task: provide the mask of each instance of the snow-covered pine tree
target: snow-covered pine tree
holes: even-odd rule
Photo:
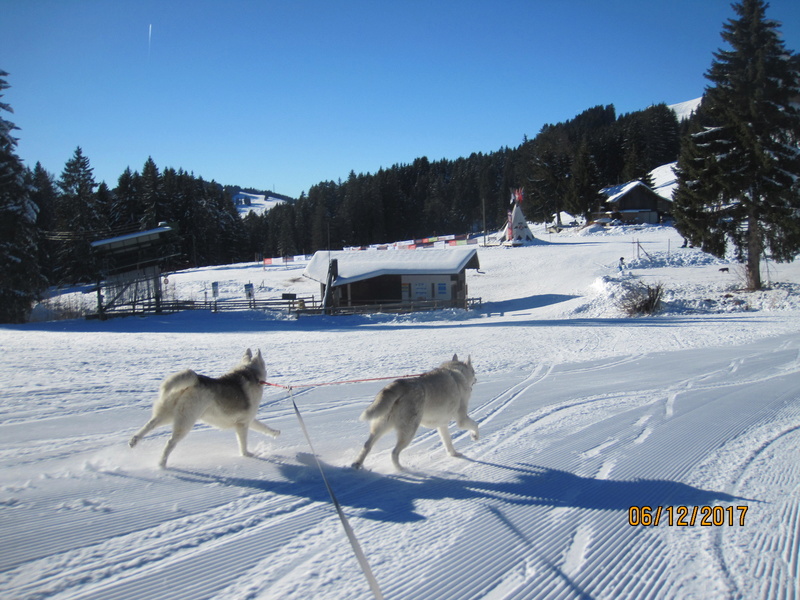
[[[18,127],[0,116],[0,322],[24,322],[28,318],[33,303],[45,285],[38,263],[38,232],[36,226],[38,208],[32,200],[24,166],[15,152],[17,140],[12,133]],[[9,74],[0,69],[0,93],[9,87],[5,79]],[[0,111],[14,112],[9,105],[0,101]]]
[[[791,261],[800,250],[800,109],[796,101],[800,93],[800,71],[795,57],[785,47],[778,32],[779,23],[766,18],[766,4],[761,0],[745,0],[732,6],[739,17],[724,24],[722,38],[732,49],[718,51],[706,76],[714,85],[706,89],[698,126],[685,137],[678,165],[678,185],[674,205],[677,228],[693,243],[718,256],[723,256],[732,242],[739,260],[746,264],[747,288],[754,290],[761,289],[760,260],[767,250],[775,261]]]

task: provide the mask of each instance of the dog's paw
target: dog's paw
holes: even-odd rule
[[[352,468],[357,470],[362,468],[363,465],[361,463],[355,462],[351,465]]]
[[[242,454],[242,456],[251,458],[255,456],[252,452],[248,451],[244,451]]]
[[[281,432],[280,430],[273,430],[272,436],[276,438],[279,436],[280,436]]]
[[[128,444],[131,448],[135,447],[139,440],[138,436],[134,436],[129,440]]]
[[[477,441],[479,438],[479,433],[477,432],[473,432],[470,436],[473,441]]]

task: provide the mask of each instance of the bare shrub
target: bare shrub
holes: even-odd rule
[[[644,283],[639,283],[628,288],[627,292],[618,303],[620,307],[628,316],[650,315],[655,314],[660,308],[664,290],[662,282],[651,285]]]

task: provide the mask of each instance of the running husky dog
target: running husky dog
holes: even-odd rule
[[[450,421],[455,419],[458,427],[470,430],[472,439],[477,440],[479,435],[477,423],[467,416],[468,403],[475,378],[470,356],[465,364],[455,354],[452,360],[431,371],[413,378],[395,380],[380,391],[373,402],[361,415],[361,420],[370,422],[370,434],[360,454],[352,466],[356,468],[362,467],[365,458],[377,440],[391,429],[396,429],[397,441],[392,453],[392,460],[398,471],[403,469],[399,462],[399,454],[412,440],[420,424],[426,427],[437,429],[444,445],[450,455],[457,457],[462,456],[454,449],[448,429]]]
[[[212,378],[187,370],[170,375],[161,384],[159,397],[154,404],[152,418],[128,441],[131,448],[154,428],[172,422],[172,434],[163,451],[159,464],[160,468],[165,468],[169,456],[179,441],[186,436],[199,419],[221,429],[235,428],[242,456],[253,456],[247,449],[247,438],[248,428],[276,437],[281,433],[255,419],[263,392],[262,382],[266,375],[265,363],[260,350],[254,356],[248,348],[237,367],[229,373],[219,378]]]

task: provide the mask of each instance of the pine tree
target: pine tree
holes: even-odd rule
[[[117,186],[114,191],[109,219],[109,226],[115,230],[124,230],[138,228],[138,224],[143,217],[144,213],[139,204],[139,189],[141,185],[141,176],[133,171],[128,167],[119,178]]]
[[[650,107],[644,111],[646,121],[647,137],[647,165],[649,171],[659,166],[675,161],[680,151],[680,126],[675,112],[665,104],[661,103]]]
[[[534,151],[533,158],[529,166],[530,170],[527,179],[531,192],[526,194],[534,205],[525,209],[525,216],[535,222],[549,222],[554,216],[557,220],[564,209],[564,203],[570,188],[570,179],[573,165],[570,145],[566,138],[566,132],[561,128],[552,128],[546,135],[541,134],[533,141]]]
[[[38,214],[37,225],[43,230],[53,230],[55,227],[55,214],[57,199],[57,193],[55,179],[38,161],[33,170],[29,175],[32,187],[31,195],[39,210]]]
[[[214,264],[222,264],[237,262],[247,259],[245,239],[245,228],[234,204],[230,193],[225,191],[222,186],[213,181],[209,185],[212,191],[214,200],[215,219],[217,224],[217,232],[218,254]]]
[[[144,210],[140,223],[143,230],[155,228],[159,222],[166,220],[166,209],[164,199],[161,192],[161,183],[159,171],[151,156],[148,158],[143,167],[139,184],[139,204]]]
[[[625,182],[637,180],[641,181],[647,185],[652,185],[652,181],[648,181],[649,170],[646,159],[645,148],[645,135],[637,119],[630,123],[626,129],[623,145],[624,151],[624,165],[622,173],[622,178]]]
[[[27,174],[31,184],[31,198],[38,208],[38,214],[36,223],[40,236],[38,247],[38,263],[42,274],[48,282],[53,280],[53,270],[56,245],[53,240],[48,238],[48,234],[56,229],[55,214],[57,199],[56,185],[54,177],[42,167],[38,161],[31,173]]]
[[[106,231],[111,235],[111,230],[109,225],[110,221],[110,216],[113,204],[113,194],[105,182],[101,182],[98,186],[95,200],[98,217],[98,222],[101,229]]]
[[[23,165],[15,151],[17,140],[11,133],[18,127],[0,116],[0,322],[24,322],[29,315],[33,302],[39,295],[45,284],[38,267],[38,235],[36,224],[38,208],[32,200]],[[8,74],[0,69],[0,92],[9,87],[5,79]],[[0,111],[14,112],[8,104],[0,102]]]
[[[84,282],[93,280],[96,275],[95,260],[90,245],[91,240],[101,237],[100,230],[105,227],[95,191],[96,186],[88,158],[83,155],[82,149],[78,146],[73,156],[66,164],[58,183],[61,193],[58,200],[56,215],[58,228],[63,240],[58,256],[58,270],[62,282]]]
[[[570,214],[583,216],[588,223],[591,216],[591,212],[597,203],[599,190],[601,186],[598,179],[596,166],[588,148],[588,143],[585,139],[579,147],[572,165],[572,170],[567,195],[565,201],[565,208]],[[556,220],[560,226],[560,217]]]
[[[734,246],[738,258],[746,267],[748,289],[761,289],[760,260],[767,249],[775,261],[791,261],[800,249],[800,109],[796,103],[800,90],[800,72],[797,61],[785,47],[778,32],[778,24],[766,18],[766,4],[761,0],[744,0],[733,7],[739,18],[724,23],[722,37],[732,48],[718,51],[706,76],[714,85],[706,90],[699,125],[684,140],[678,167],[678,186],[674,206],[677,228],[692,242],[719,256],[724,256],[730,243]]]
[[[674,112],[662,103],[622,117],[619,125],[622,131],[622,146],[624,161],[621,178],[624,182],[638,180],[652,187],[652,182],[649,176],[650,171],[661,165],[675,161],[680,149],[679,125]]]
[[[212,199],[208,192],[208,187],[202,178],[197,178],[185,173],[183,186],[184,206],[185,210],[181,219],[181,230],[186,232],[184,238],[186,245],[186,253],[190,258],[194,266],[213,264],[216,256],[216,236],[217,222]]]

